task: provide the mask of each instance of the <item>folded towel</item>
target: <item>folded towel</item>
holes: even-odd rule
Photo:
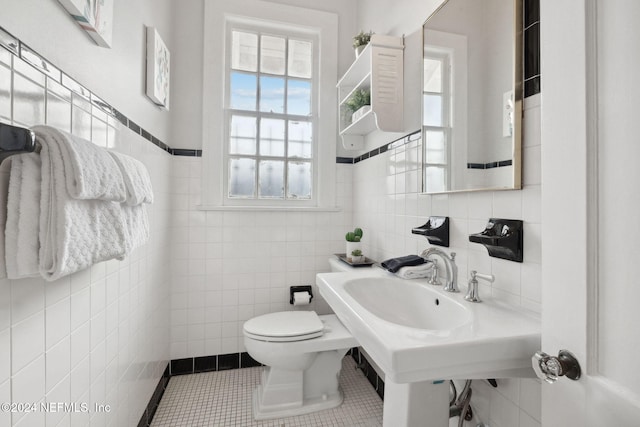
[[[7,272],[7,278],[16,279],[39,276],[38,261],[39,244],[38,235],[40,196],[40,156],[35,153],[17,155],[12,158],[7,206],[7,220],[5,228],[5,256]]]
[[[408,266],[414,266],[423,264],[427,261],[425,259],[417,255],[410,255],[402,257],[393,258],[383,261],[381,264],[384,268],[393,273],[397,272],[401,267]]]
[[[147,216],[146,206],[141,204],[137,206],[131,206],[123,205],[121,206],[126,226],[127,233],[126,250],[128,254],[134,249],[144,244],[148,241],[150,233],[149,231],[148,214]]]
[[[409,266],[401,267],[395,274],[399,277],[406,279],[416,279],[429,277],[432,273],[433,267],[433,263],[427,260],[425,263],[417,266]]]
[[[135,206],[144,203],[153,203],[153,193],[150,176],[147,169],[143,163],[129,156],[111,151],[109,153],[113,158],[120,169],[125,184],[127,195],[125,203],[130,206]]]
[[[36,126],[32,128],[42,143],[51,146],[56,145],[64,162],[64,177],[70,197],[77,199],[90,200],[102,200],[124,202],[126,198],[126,190],[121,171],[109,152],[86,140],[49,126]]]
[[[115,258],[122,259],[131,245],[124,215],[120,203],[106,200],[79,200],[72,196],[68,190],[66,173],[71,173],[70,156],[64,154],[63,145],[50,136],[54,132],[47,130],[43,132],[41,127],[34,127],[34,131],[41,145],[42,179],[40,205],[40,218],[39,237],[40,241],[39,266],[40,274],[47,280],[51,281],[88,267],[95,263]],[[111,156],[107,155],[108,159],[117,167]]]

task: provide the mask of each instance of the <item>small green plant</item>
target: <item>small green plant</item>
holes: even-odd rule
[[[350,232],[346,233],[346,241],[351,242],[360,242],[363,235],[363,232],[361,228],[355,228],[354,232]]]
[[[356,249],[351,252],[351,255],[357,257],[362,256],[362,251],[360,249]]]
[[[359,46],[367,45],[370,41],[371,37],[373,33],[374,32],[370,31],[366,33],[365,32],[361,30],[358,34],[353,37],[353,47],[356,48]]]
[[[363,89],[356,89],[353,93],[349,99],[344,104],[353,112],[355,112],[365,105],[370,105],[370,91]]]

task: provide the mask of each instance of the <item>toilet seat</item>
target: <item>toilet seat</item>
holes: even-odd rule
[[[245,336],[254,339],[262,341],[279,342],[289,342],[306,340],[319,337],[323,335],[324,325],[315,311],[288,311],[282,312],[271,313],[255,317],[245,322],[243,329]]]

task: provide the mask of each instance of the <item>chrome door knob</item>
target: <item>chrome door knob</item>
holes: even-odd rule
[[[562,375],[572,380],[578,380],[581,375],[581,368],[575,356],[566,350],[560,350],[557,357],[549,355],[541,351],[536,352],[532,358],[532,365],[537,377],[550,384],[556,382]]]

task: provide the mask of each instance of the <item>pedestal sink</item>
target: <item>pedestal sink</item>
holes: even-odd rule
[[[486,295],[482,303],[470,303],[463,300],[463,294],[451,294],[422,280],[403,280],[381,269],[375,268],[364,271],[318,274],[316,280],[320,293],[343,323],[385,374],[384,426],[418,425],[432,427],[448,426],[448,383],[441,380],[530,377],[534,375],[529,358],[540,346],[540,320],[538,315],[492,300]]]

